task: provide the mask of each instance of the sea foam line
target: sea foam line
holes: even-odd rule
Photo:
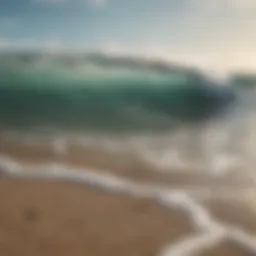
[[[91,136],[85,136],[80,134],[62,133],[52,135],[44,136],[36,134],[30,135],[13,131],[3,132],[0,136],[5,139],[25,145],[48,145],[52,154],[56,156],[63,156],[68,153],[69,144],[81,147],[81,149],[93,147],[104,151],[111,154],[130,153],[141,161],[147,165],[154,166],[156,171],[169,173],[184,172],[194,170],[201,172],[209,173],[214,176],[219,177],[224,177],[239,168],[245,168],[244,160],[236,155],[229,154],[221,149],[223,143],[216,142],[208,138],[223,137],[222,134],[212,134],[208,132],[209,128],[205,127],[206,131],[200,127],[194,130],[202,129],[202,133],[207,133],[208,136],[204,135],[207,139],[199,138],[197,134],[193,134],[186,130],[178,133],[177,138],[175,134],[168,133],[164,135],[158,136],[154,139],[149,135],[137,135],[121,137],[117,140],[110,137],[93,135]],[[178,144],[185,144],[183,136],[190,138],[195,137],[201,145],[202,155],[197,159],[187,159],[182,153],[184,146]],[[159,144],[162,147],[158,148]],[[215,130],[211,128],[210,130]]]
[[[70,182],[81,183],[91,183],[96,186],[102,187],[107,186],[108,183],[116,184],[120,183],[123,185],[119,186],[124,190],[127,189],[127,183],[130,188],[132,183],[148,192],[165,191],[164,194],[169,193],[178,193],[183,194],[184,190],[188,194],[202,201],[212,199],[237,199],[236,187],[232,187],[218,188],[217,191],[212,188],[204,186],[180,185],[171,189],[166,185],[160,185],[157,183],[148,183],[150,182],[139,183],[124,177],[118,177],[110,173],[108,170],[92,168],[76,168],[73,166],[62,163],[54,162],[47,162],[43,164],[32,164],[22,163],[7,155],[0,155],[0,173],[10,176],[11,175],[17,177],[40,179],[40,178],[65,180]],[[248,188],[255,183],[242,182],[239,188],[247,191]],[[240,190],[239,194],[241,194]]]
[[[229,240],[233,241],[245,248],[256,254],[256,240],[251,236],[242,230],[234,227],[230,227],[223,223],[218,222],[214,220],[208,210],[191,197],[184,191],[180,190],[162,189],[155,186],[149,186],[137,183],[128,179],[122,179],[112,175],[106,174],[97,174],[96,170],[89,169],[75,170],[65,165],[56,164],[40,165],[24,165],[8,157],[0,157],[0,169],[1,173],[9,177],[28,179],[50,179],[63,180],[88,185],[92,185],[105,190],[154,200],[158,203],[170,209],[177,208],[182,209],[191,218],[191,222],[196,226],[198,233],[174,244],[168,245],[160,254],[160,256],[191,256],[202,251],[206,248],[218,245],[222,241]]]

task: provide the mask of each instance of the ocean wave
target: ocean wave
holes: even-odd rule
[[[214,86],[208,81],[196,70],[168,64],[163,62],[140,59],[97,55],[90,55],[81,57],[60,55],[56,56],[48,56],[32,54],[11,54],[2,56],[0,63],[0,105],[1,125],[29,126],[34,125],[54,125],[63,127],[104,128],[138,129],[143,128],[168,128],[175,123],[196,121],[208,118],[221,111],[233,98],[230,88]]]

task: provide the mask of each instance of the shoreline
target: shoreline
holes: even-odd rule
[[[82,255],[103,256],[107,252],[111,255],[119,255],[166,256],[161,254],[162,250],[169,244],[175,244],[192,235],[194,236],[201,233],[191,224],[192,213],[198,206],[186,206],[181,196],[182,207],[191,207],[189,214],[174,207],[165,207],[146,197],[138,197],[136,193],[131,195],[120,194],[118,189],[113,191],[107,189],[103,190],[83,184],[83,186],[58,180],[37,180],[15,179],[2,176],[0,180],[0,197],[3,196],[0,213],[0,238],[3,255],[17,255],[21,252],[27,255],[41,255],[41,250],[50,255]],[[23,164],[29,164],[33,163],[37,166],[51,160],[69,163],[73,167],[83,167],[92,170],[106,167],[96,174],[105,176],[107,170],[115,177],[123,179],[128,178],[133,182],[144,184],[149,181],[162,185],[167,183],[170,189],[175,189],[172,184],[179,186],[186,184],[193,184],[195,189],[203,184],[207,186],[213,182],[212,187],[217,192],[218,188],[215,183],[219,180],[204,179],[196,181],[200,174],[193,180],[188,173],[175,173],[170,175],[172,180],[168,182],[165,175],[147,167],[141,168],[132,158],[128,158],[132,164],[122,163],[127,166],[126,172],[122,172],[117,157],[108,155],[97,150],[76,148],[61,154],[57,154],[48,147],[30,145],[14,142],[8,143],[1,138],[0,143],[0,154],[8,157]],[[219,221],[228,223],[231,218],[231,224],[249,233],[256,231],[256,224],[254,220],[256,212],[251,210],[248,205],[235,202],[235,209],[224,199],[216,200],[207,199],[199,204]],[[213,255],[234,256],[244,256],[255,255],[241,249],[241,244],[230,243],[225,238],[223,242],[203,251],[203,256]],[[239,195],[239,186],[236,189]],[[234,217],[234,211],[238,212]],[[135,169],[138,174],[134,175]]]

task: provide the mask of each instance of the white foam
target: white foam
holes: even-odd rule
[[[183,240],[179,241],[175,244],[167,247],[161,252],[160,256],[189,256],[196,255],[206,249],[214,246],[222,241],[224,237],[222,232],[212,232],[210,233],[206,233],[194,235],[187,238]]]
[[[248,153],[241,154],[242,147],[242,143],[237,143],[241,145],[241,150],[235,153],[230,152],[235,148],[232,146],[234,135],[230,130],[229,125],[214,124],[200,125],[193,127],[188,127],[178,131],[161,134],[139,134],[122,136],[120,135],[109,135],[83,134],[62,133],[58,132],[50,136],[50,134],[42,134],[26,135],[20,133],[15,134],[10,132],[3,135],[6,138],[18,141],[20,143],[24,143],[32,145],[44,145],[48,143],[55,155],[62,155],[66,153],[69,143],[80,147],[98,149],[103,150],[109,153],[118,155],[121,154],[136,155],[141,161],[154,167],[155,170],[167,172],[186,171],[200,171],[209,172],[215,175],[224,175],[240,168],[244,168],[247,162],[249,165]],[[243,151],[250,150],[250,159],[253,159],[253,150],[248,148]],[[185,155],[191,153],[197,155],[191,158]]]
[[[205,209],[199,204],[192,200],[185,192],[173,193],[169,193],[166,191],[165,193],[161,192],[159,196],[160,202],[170,208],[174,205],[178,206],[182,209],[190,214],[190,216],[197,228],[202,229],[202,230],[207,229],[207,230],[213,226],[213,223],[209,214],[206,209]]]

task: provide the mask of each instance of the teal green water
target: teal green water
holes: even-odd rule
[[[0,126],[26,127],[41,126],[50,126],[66,128],[97,129],[156,129],[169,128],[174,122],[190,122],[210,118],[220,110],[228,99],[227,94],[205,84],[199,77],[177,73],[166,73],[144,69],[114,69],[91,67],[81,65],[77,67],[70,67],[50,62],[39,65],[8,65],[1,62],[0,71]]]

